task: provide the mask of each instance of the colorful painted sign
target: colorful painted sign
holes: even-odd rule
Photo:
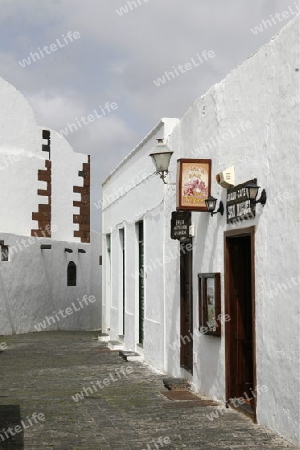
[[[211,159],[178,159],[177,176],[177,209],[180,210],[207,211],[205,200],[210,196],[211,182]]]

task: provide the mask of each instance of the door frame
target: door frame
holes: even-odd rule
[[[253,350],[252,354],[253,362],[253,391],[257,394],[257,380],[256,357],[256,319],[255,296],[255,235],[256,227],[252,226],[246,228],[224,231],[224,267],[225,289],[225,314],[230,314],[230,292],[229,288],[230,284],[230,274],[229,253],[227,245],[227,241],[231,238],[249,236],[251,241],[251,287],[252,293],[251,297],[252,305],[252,340]],[[225,323],[225,388],[226,402],[229,402],[231,386],[230,359],[230,334],[231,320]],[[256,423],[256,415],[257,397],[255,397],[253,403],[253,418]]]
[[[111,302],[112,294],[112,255],[111,246],[112,238],[111,233],[107,233],[104,238],[104,243],[103,248],[105,248],[105,252],[104,256],[105,260],[105,264],[102,267],[103,281],[102,292],[102,296],[105,300],[103,301],[102,324],[102,333],[110,333],[110,329],[111,325],[110,321],[111,317],[111,308],[112,300]]]
[[[144,333],[145,311],[145,281],[144,274],[145,260],[144,249],[145,251],[144,242],[144,221],[142,220],[136,223],[136,227],[138,246],[138,275],[139,273],[138,280],[138,345],[143,346],[144,342]]]
[[[120,295],[119,304],[119,337],[124,338],[126,331],[125,323],[126,321],[126,261],[125,236],[126,236],[124,227],[119,228],[119,250],[118,254],[119,262],[119,291]]]

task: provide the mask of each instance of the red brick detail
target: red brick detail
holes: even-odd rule
[[[79,224],[79,230],[74,232],[74,237],[79,237],[82,243],[90,243],[90,155],[88,155],[88,162],[82,164],[81,177],[82,175],[84,181],[83,186],[73,186],[73,192],[81,195],[81,201],[73,201],[73,206],[81,208],[79,214],[73,214],[73,224]]]
[[[86,214],[73,215],[73,223],[85,224],[85,225],[89,224],[90,220],[90,215],[88,214],[90,213]]]
[[[85,216],[90,214],[90,207],[85,203],[81,203],[81,205],[79,205],[80,209],[80,212]],[[75,214],[74,217],[76,216]],[[75,204],[74,206],[76,206]]]
[[[79,226],[80,224],[80,228],[79,233],[84,232],[85,232],[89,233],[90,231],[90,224],[84,224],[80,223]]]
[[[51,182],[51,175],[49,175],[47,170],[38,170],[38,180],[40,181]]]
[[[84,201],[86,202],[78,201],[73,201],[73,206],[76,207],[81,207],[79,208],[86,206],[84,207],[88,207],[88,202]]]
[[[90,194],[81,194],[81,201],[87,205],[85,206],[90,206]]]
[[[73,188],[73,192],[76,193],[80,193],[85,195],[89,195],[90,193],[90,186],[87,187],[83,186],[85,187],[78,186],[74,186]]]
[[[38,212],[32,212],[32,220],[37,221],[38,223],[38,229],[31,229],[31,236],[46,237],[51,237],[51,191],[52,193],[51,184],[51,177],[52,173],[51,168],[51,161],[45,159],[45,170],[38,170],[38,181],[46,181],[47,185],[46,189],[38,189],[37,193],[39,196],[48,197],[48,204],[38,204]]]
[[[90,241],[90,232],[88,231],[74,231],[74,237],[80,237],[82,243],[89,243]]]
[[[39,237],[43,237],[47,238],[51,237],[51,233],[50,232],[50,236],[47,230],[35,229],[37,230],[31,230],[31,236]]]
[[[38,189],[38,195],[41,196],[47,196],[47,197],[51,196],[51,190],[46,190]]]

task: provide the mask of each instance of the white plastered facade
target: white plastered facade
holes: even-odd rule
[[[147,176],[154,171],[149,154],[155,145],[155,138],[164,138],[173,153],[168,181],[174,182],[176,178],[176,158],[207,158],[212,160],[212,195],[226,204],[226,192],[215,180],[215,175],[231,166],[235,166],[235,185],[257,178],[259,186],[266,189],[268,200],[264,208],[258,203],[256,217],[234,226],[226,223],[226,214],[212,217],[207,213],[192,212],[192,222],[195,227],[193,242],[193,305],[194,329],[198,329],[198,273],[221,272],[221,304],[223,313],[225,306],[224,273],[224,233],[229,230],[255,226],[255,336],[256,384],[267,386],[267,391],[257,397],[257,421],[297,444],[299,440],[299,328],[300,266],[299,262],[300,216],[299,147],[300,143],[299,112],[300,35],[299,16],[291,22],[273,39],[195,102],[180,121],[165,118],[116,169],[103,183],[103,234],[111,237],[109,253],[107,247],[107,236],[103,240],[104,267],[103,272],[103,330],[109,330],[112,341],[120,338],[124,331],[124,349],[140,351],[151,365],[176,377],[184,377],[190,380],[194,390],[221,401],[226,401],[225,344],[224,328],[220,339],[195,333],[193,344],[193,375],[181,368],[179,347],[180,323],[179,243],[170,239],[170,213],[176,209],[175,187],[171,185],[164,186],[158,177],[147,178],[147,182],[142,182],[136,177]],[[142,349],[138,344],[139,315],[137,222],[143,220],[144,224],[145,290],[144,343]],[[120,241],[120,229],[124,229],[125,243],[125,331],[123,325],[122,270],[122,251]]]
[[[4,80],[0,78],[0,176],[1,180],[0,237],[1,243],[9,248],[9,261],[0,261],[0,335],[37,331],[36,326],[47,317],[54,316],[55,322],[47,320],[41,330],[76,330],[99,329],[101,322],[101,303],[100,282],[94,283],[97,292],[91,290],[91,244],[81,243],[80,237],[74,237],[74,231],[78,229],[78,224],[73,224],[73,216],[79,213],[79,208],[73,206],[73,201],[79,200],[79,194],[73,192],[73,186],[83,186],[83,178],[77,175],[82,169],[82,164],[88,161],[88,155],[75,153],[66,140],[55,131],[37,125],[32,108],[22,94],[14,87]],[[39,195],[38,190],[46,190],[47,182],[38,180],[38,173],[45,170],[45,161],[49,160],[49,153],[41,150],[45,142],[42,138],[42,130],[50,130],[51,142],[50,150],[51,172],[51,239],[45,233],[44,237],[32,236],[34,230],[38,229],[38,222],[32,218],[32,214],[38,212],[39,205],[46,205],[49,201],[47,195]],[[67,268],[69,261],[74,261],[77,267],[77,286],[67,286]],[[79,301],[85,296],[95,295],[96,300],[82,308],[78,308]],[[71,306],[74,301],[76,306],[70,315],[52,315]],[[51,249],[41,249],[41,245],[51,245]],[[100,273],[96,268],[92,272],[99,277]],[[72,253],[65,252],[65,248],[71,248]],[[81,248],[85,253],[77,251]]]

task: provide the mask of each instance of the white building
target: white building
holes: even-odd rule
[[[267,44],[194,103],[181,120],[163,119],[103,182],[103,190],[103,331],[110,332],[110,340],[122,342],[124,350],[138,351],[150,364],[174,376],[189,379],[194,390],[225,403],[235,397],[243,397],[255,420],[295,443],[299,443],[299,390],[299,324],[300,266],[299,262],[300,216],[299,147],[300,143],[299,112],[300,38],[299,15]],[[194,227],[194,236],[186,241],[191,247],[170,238],[170,214],[176,210],[176,185],[163,185],[158,176],[151,176],[155,169],[148,155],[155,145],[155,138],[163,138],[173,153],[168,178],[169,183],[176,181],[176,162],[177,158],[210,159],[212,165],[211,194],[225,205],[225,215],[196,211],[191,213],[191,223]],[[233,165],[235,170],[235,186],[257,178],[257,184],[266,190],[267,202],[264,208],[259,202],[256,206],[256,216],[233,223],[227,223],[228,191],[216,182],[215,176]],[[207,334],[201,327],[200,317],[203,313],[199,286],[208,274],[212,284],[212,274],[220,277],[220,311],[222,317],[218,324],[221,336]]]
[[[101,323],[100,302],[100,282],[98,292],[91,291],[91,268],[95,263],[95,256],[91,263],[90,234],[90,160],[88,155],[75,153],[66,140],[55,131],[37,126],[33,111],[26,99],[11,85],[0,78],[0,175],[1,179],[0,238],[1,251],[0,272],[0,334],[21,333],[40,330],[53,330],[98,329]],[[98,271],[93,266],[93,274]]]

